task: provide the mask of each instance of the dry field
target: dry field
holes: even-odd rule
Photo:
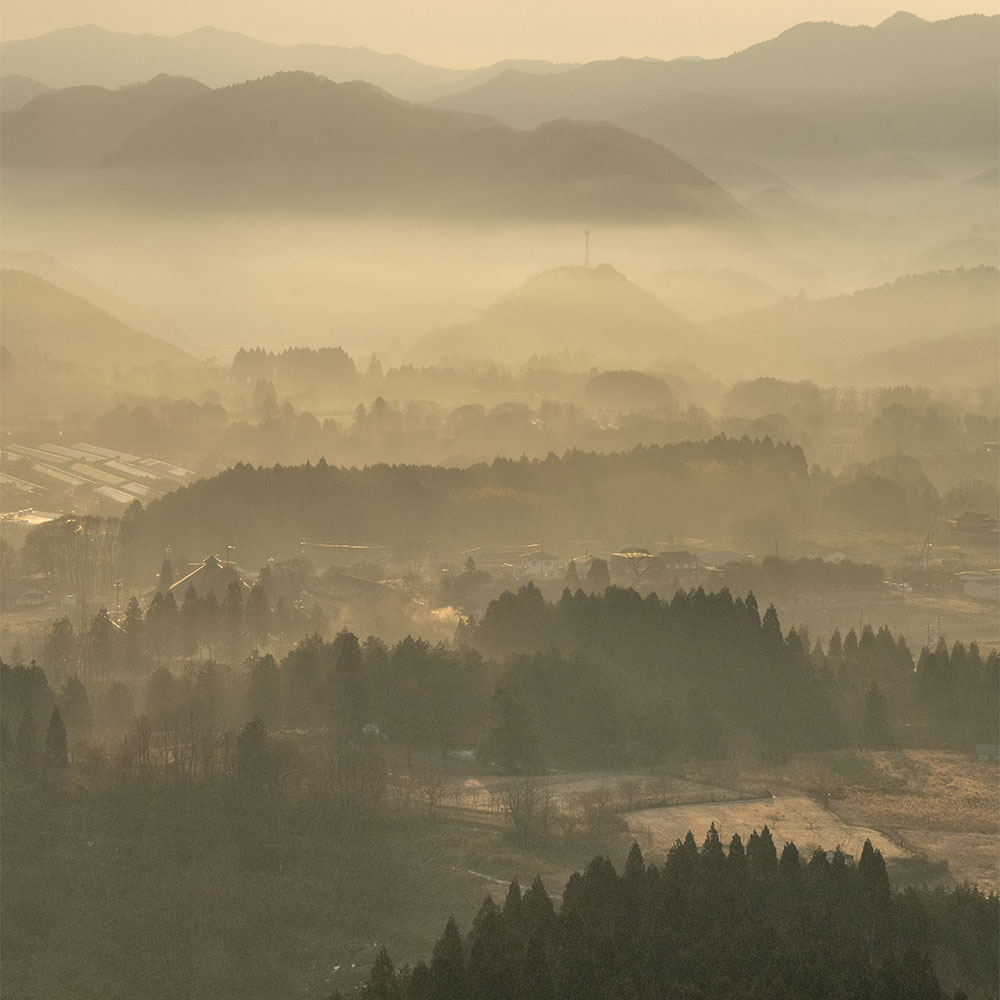
[[[925,857],[929,862],[947,862],[950,876],[956,883],[971,881],[987,891],[1000,891],[1000,764],[979,762],[970,754],[947,751],[909,750],[840,752],[797,757],[778,769],[730,761],[706,766],[702,773],[705,782],[737,782],[745,786],[763,785],[780,797],[809,793],[817,802],[826,801],[830,812],[849,826],[878,830],[906,853]]]
[[[837,812],[850,822],[876,824],[900,843],[932,860],[948,860],[951,877],[958,882],[971,881],[985,890],[1000,891],[1000,764],[980,762],[960,753],[912,750],[900,752],[871,752],[863,756],[880,775],[884,775],[898,787],[889,793],[862,786],[845,789],[844,799],[832,803]]]
[[[839,846],[846,854],[858,858],[866,838],[889,860],[908,856],[909,852],[890,840],[876,829],[848,823],[807,796],[781,795],[764,799],[683,805],[644,810],[627,814],[628,829],[651,859],[660,858],[690,830],[699,844],[713,821],[725,843],[738,832],[745,843],[750,833],[767,825],[770,829],[779,853],[786,842],[793,841],[806,858],[816,846],[831,850]]]

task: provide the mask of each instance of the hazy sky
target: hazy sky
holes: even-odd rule
[[[461,67],[482,65],[508,57],[548,58],[559,61],[582,61],[620,56],[669,58],[684,55],[721,56],[763,40],[803,20],[830,20],[848,24],[876,24],[898,10],[900,0],[744,0],[619,0],[613,3],[582,3],[578,0],[429,0],[419,4],[395,0],[287,0],[279,4],[262,0],[3,0],[0,27],[4,39],[31,37],[56,28],[92,23],[117,31],[177,34],[207,24],[286,44],[309,41],[364,46],[385,52],[403,52],[424,62]],[[998,0],[912,0],[904,8],[930,21],[971,12],[997,13]]]

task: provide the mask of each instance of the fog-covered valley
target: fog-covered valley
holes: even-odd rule
[[[902,12],[869,27],[806,22],[720,59],[520,60],[460,69],[318,41],[293,46],[208,27],[168,37],[77,26],[2,43],[0,331],[0,759],[3,988],[15,996],[375,997],[388,1000],[780,996],[982,998],[996,996],[1000,593],[1000,389],[997,15],[927,20]]]

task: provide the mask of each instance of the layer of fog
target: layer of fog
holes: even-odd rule
[[[201,357],[229,357],[241,346],[283,347],[339,345],[355,356],[377,351],[390,363],[401,361],[411,343],[431,329],[468,320],[535,272],[584,261],[584,231],[589,224],[451,223],[415,220],[184,215],[167,216],[89,215],[83,210],[23,208],[13,204],[6,209],[3,244],[6,251],[44,251],[120,298],[139,305],[150,319],[144,328]],[[925,211],[888,223],[872,215],[831,205],[821,210],[805,199],[774,195],[780,206],[769,219],[755,218],[756,234],[705,232],[679,227],[591,226],[591,263],[607,262],[638,284],[667,270],[730,268],[763,282],[785,296],[827,296],[887,282],[931,262],[942,267],[989,263],[996,240],[995,212],[983,212],[984,197],[963,194],[952,199],[953,211]],[[735,371],[754,355],[749,344],[746,358],[719,358]],[[719,312],[718,302],[689,305],[689,311]]]

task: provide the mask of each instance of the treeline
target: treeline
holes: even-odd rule
[[[145,609],[134,595],[117,621],[102,607],[83,631],[77,631],[69,617],[54,620],[39,655],[52,676],[61,681],[73,674],[83,674],[102,682],[110,678],[136,679],[145,677],[154,668],[201,660],[220,660],[230,664],[240,664],[251,650],[267,646],[287,648],[305,633],[327,634],[330,624],[318,604],[306,611],[296,591],[293,598],[280,592],[282,579],[275,580],[267,566],[252,587],[232,579],[221,602],[212,590],[201,596],[189,585],[179,605],[174,593],[162,587],[155,592]],[[15,661],[25,658],[19,644],[11,652]]]
[[[490,602],[482,619],[461,627],[453,645],[408,638],[392,645],[342,629],[330,643],[313,633],[280,658],[251,648],[267,607],[253,599],[223,603],[214,645],[196,647],[198,621],[187,600],[167,633],[169,599],[156,598],[145,619],[129,613],[120,631],[99,615],[87,640],[86,684],[79,679],[80,655],[67,620],[56,622],[44,648],[43,665],[3,667],[3,727],[13,744],[26,720],[39,733],[57,704],[74,745],[100,735],[117,739],[142,714],[160,739],[213,738],[258,716],[269,728],[328,729],[352,740],[372,731],[398,747],[447,752],[474,749],[483,761],[507,773],[536,773],[546,767],[609,768],[681,759],[719,759],[743,753],[780,761],[797,752],[853,747],[927,746],[962,749],[990,740],[1000,724],[1000,659],[995,651],[983,658],[975,643],[922,649],[915,660],[903,637],[868,626],[812,644],[794,629],[783,632],[773,605],[761,616],[752,593],[743,600],[728,592],[679,591],[670,602],[611,586],[603,595],[565,592],[559,602],[547,603],[532,584]]]
[[[523,894],[514,880],[501,907],[488,895],[464,938],[450,919],[428,960],[397,971],[384,948],[377,954],[364,995],[379,1000],[620,1000],[762,997],[790,1000],[846,1000],[850,998],[930,1000],[995,997],[998,986],[998,900],[975,889],[891,891],[881,853],[867,841],[856,866],[838,850],[830,856],[820,848],[805,860],[791,842],[779,854],[767,827],[751,833],[745,846],[736,832],[726,850],[713,823],[700,850],[690,832],[672,848],[662,866],[647,864],[634,844],[620,876],[606,857],[598,856],[568,880],[558,912],[539,878]],[[943,990],[935,968],[948,969],[949,980],[961,987],[953,993]]]
[[[734,522],[756,523],[760,511],[791,526],[802,521],[808,508],[809,480],[805,457],[798,447],[764,440],[718,438],[713,440],[637,448],[623,453],[598,454],[573,451],[539,460],[499,458],[463,469],[423,466],[332,467],[326,463],[266,469],[239,465],[215,477],[177,490],[129,517],[123,527],[123,543],[152,569],[167,544],[191,552],[212,552],[224,538],[239,548],[241,559],[252,565],[296,555],[301,540],[376,542],[391,545],[419,542],[444,552],[515,539],[545,538],[547,545],[569,547],[577,538],[655,538],[666,522],[679,534],[728,535]]]
[[[359,377],[355,364],[348,354],[340,347],[325,347],[320,349],[288,348],[279,352],[270,352],[262,348],[238,349],[230,369],[230,377],[237,382],[252,384],[262,380],[270,381],[276,379],[299,385],[323,385],[330,393],[347,392],[358,389]]]
[[[361,643],[354,634],[343,629],[330,643],[313,633],[280,659],[255,651],[234,666],[211,659],[164,662],[152,655],[135,674],[111,675],[92,662],[92,672],[105,678],[84,683],[75,673],[53,688],[45,671],[36,664],[0,664],[1,722],[6,746],[25,746],[25,764],[34,774],[41,750],[40,737],[54,708],[60,710],[72,747],[119,741],[141,716],[156,746],[212,742],[256,718],[273,730],[289,727],[328,731],[347,742],[373,735],[390,739],[397,748],[427,748],[442,754],[461,747],[476,746],[483,733],[494,669],[477,651],[409,638],[390,646],[373,636]],[[46,653],[58,651],[65,634],[57,622]]]
[[[775,556],[767,556],[759,563],[748,561],[728,563],[725,569],[726,584],[733,592],[742,593],[752,591],[781,595],[811,591],[828,592],[842,590],[861,591],[879,589],[885,576],[881,566],[870,563],[857,563],[847,559],[833,563],[818,557],[803,557],[792,561]]]
[[[884,749],[898,743],[964,748],[979,742],[991,742],[1000,724],[1000,658],[994,650],[984,659],[975,643],[921,650],[916,664],[904,637],[866,625],[859,637],[853,629],[844,637],[835,629],[825,647],[792,629],[783,633],[773,605],[761,616],[753,594],[735,599],[730,592],[678,591],[670,601],[611,586],[604,594],[564,593],[559,602],[547,602],[533,585],[491,601],[482,619],[460,629],[458,639],[507,664],[493,715],[519,720],[522,745],[540,747],[543,759],[565,761],[560,742],[586,746],[607,764],[677,751],[700,757],[725,756],[741,748],[781,758],[793,752],[857,745]],[[577,707],[579,725],[559,725]]]
[[[15,740],[0,739],[0,863],[2,867],[0,942],[4,957],[4,993],[12,996],[173,998],[182,995],[219,997],[288,996],[288,972],[299,956],[336,953],[338,933],[363,925],[366,936],[397,910],[400,869],[407,855],[399,846],[427,805],[399,803],[397,824],[387,823],[387,772],[381,746],[368,740],[347,741],[328,736],[274,738],[257,718],[240,729],[212,732],[211,710],[220,675],[205,665],[194,677],[174,679],[175,688],[184,687],[187,717],[161,733],[142,715],[117,740],[74,747],[67,758],[51,722],[32,732],[23,725]],[[4,710],[8,708],[10,675],[5,675]],[[326,927],[334,941],[320,942]]]
[[[391,402],[383,395],[368,395],[346,412],[323,415],[330,410],[307,399],[281,398],[274,383],[264,380],[256,382],[248,398],[231,398],[225,407],[216,399],[197,403],[191,400],[148,399],[130,406],[119,403],[79,430],[78,436],[124,451],[168,455],[186,466],[213,472],[220,463],[291,464],[321,459],[343,465],[396,462],[468,465],[500,454],[539,457],[573,448],[610,452],[644,443],[670,443],[710,437],[718,431],[717,421],[695,406],[678,413],[622,413],[612,424],[577,402],[545,401],[531,405],[522,400],[526,393],[514,393],[517,398],[488,405],[479,402],[448,406],[414,397]]]

